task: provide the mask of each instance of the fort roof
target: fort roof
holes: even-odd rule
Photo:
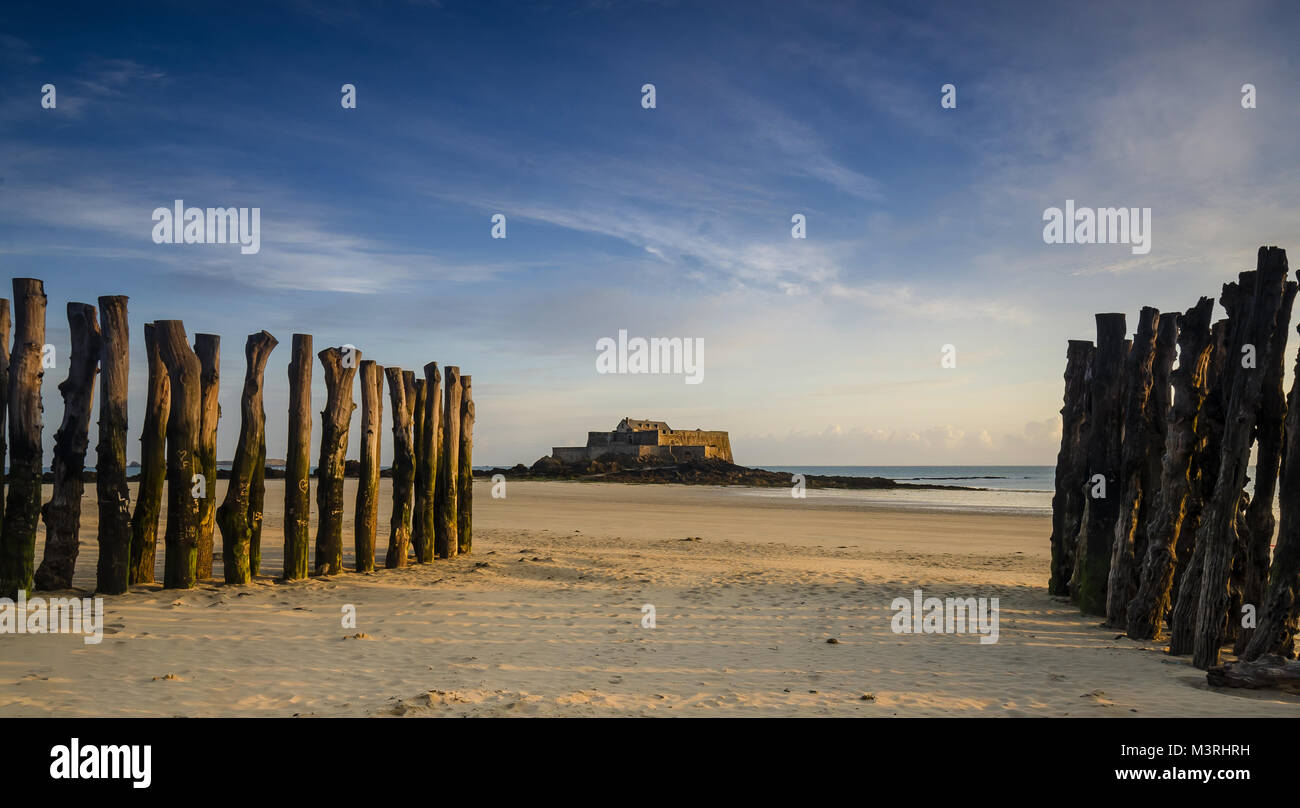
[[[628,417],[624,417],[616,427],[614,431],[672,431],[666,422],[640,419],[635,419]]]

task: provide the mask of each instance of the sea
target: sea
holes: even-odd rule
[[[1054,482],[1055,466],[791,466],[757,465],[756,467],[793,474],[874,477],[888,478],[899,483],[950,486],[946,489],[897,489],[875,490],[840,489],[805,489],[805,499],[813,503],[819,501],[834,502],[840,505],[858,503],[868,507],[892,507],[907,510],[964,513],[972,512],[1050,516]],[[744,489],[742,496],[791,496],[786,489]]]

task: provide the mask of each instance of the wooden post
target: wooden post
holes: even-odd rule
[[[360,365],[362,412],[361,418],[360,463],[355,521],[356,572],[372,572],[375,568],[374,558],[376,541],[380,472],[380,438],[382,427],[382,394],[384,369],[373,360],[363,360]]]
[[[1135,593],[1134,535],[1140,523],[1143,474],[1151,436],[1148,406],[1152,390],[1159,312],[1153,307],[1142,307],[1136,332],[1125,366],[1125,397],[1120,462],[1118,514],[1112,539],[1106,596],[1106,625],[1116,627],[1125,625],[1127,605]]]
[[[0,597],[16,598],[18,592],[32,590],[34,549],[42,496],[41,384],[43,347],[45,343],[45,320],[46,298],[41,280],[17,278],[13,280],[15,322],[14,342],[8,391],[10,452],[9,465],[9,486],[0,537]]]
[[[439,469],[442,398],[441,375],[437,362],[430,362],[423,367],[426,390],[424,416],[424,429],[415,451],[424,457],[425,476],[418,484],[423,485],[423,496],[416,499],[421,505],[412,518],[421,521],[426,539],[419,559],[426,563],[433,561],[435,553],[437,484]]]
[[[1166,449],[1172,406],[1172,368],[1177,356],[1177,344],[1181,314],[1177,312],[1169,312],[1161,315],[1158,321],[1156,349],[1152,372],[1153,384],[1147,407],[1148,447],[1142,472],[1142,487],[1143,495],[1140,505],[1139,518],[1134,531],[1134,593],[1149,540],[1147,527],[1151,510],[1155,505],[1161,489],[1163,456]]]
[[[260,575],[262,529],[265,498],[265,480],[267,455],[265,437],[265,421],[263,412],[262,428],[259,435],[258,449],[249,490],[249,566],[251,576]]]
[[[1234,367],[1230,380],[1227,415],[1218,480],[1196,540],[1207,545],[1207,553],[1201,573],[1200,599],[1196,622],[1193,664],[1202,670],[1218,664],[1221,646],[1225,635],[1230,597],[1228,585],[1235,548],[1239,538],[1237,522],[1264,380],[1274,342],[1273,332],[1283,295],[1288,271],[1285,251],[1278,248],[1260,247],[1256,273],[1241,273],[1242,289],[1247,287],[1247,274],[1255,275],[1248,306],[1249,315],[1233,333],[1228,360],[1231,365],[1242,365],[1245,360],[1245,348],[1252,345],[1257,359],[1254,367]]]
[[[1196,441],[1192,457],[1191,476],[1193,483],[1188,492],[1187,511],[1177,540],[1177,558],[1171,597],[1175,607],[1170,620],[1171,630],[1179,624],[1177,607],[1183,580],[1190,579],[1199,588],[1199,571],[1188,577],[1188,570],[1199,565],[1195,564],[1195,536],[1198,531],[1206,502],[1212,493],[1217,476],[1224,422],[1223,389],[1227,359],[1228,320],[1216,321],[1211,328],[1211,347],[1206,379],[1207,393],[1196,423]],[[1190,613],[1193,622],[1199,593],[1191,598]],[[1190,628],[1187,635],[1187,650],[1183,653],[1190,653],[1191,635]],[[1177,631],[1171,633],[1171,644],[1176,640]]]
[[[1147,519],[1147,548],[1139,578],[1139,588],[1127,611],[1127,634],[1134,639],[1153,639],[1160,636],[1169,607],[1176,560],[1176,544],[1186,511],[1186,504],[1193,480],[1192,459],[1196,443],[1195,425],[1207,391],[1207,376],[1212,350],[1210,327],[1214,301],[1204,296],[1178,319],[1179,368],[1172,372],[1173,401],[1161,471],[1161,481]]]
[[[1071,594],[1085,614],[1105,615],[1106,590],[1115,525],[1118,518],[1120,457],[1121,399],[1123,373],[1127,352],[1125,336],[1126,326],[1125,315],[1121,313],[1096,314],[1098,338],[1092,366],[1086,479],[1087,519],[1082,532],[1083,540],[1077,564],[1079,568],[1078,582]]]
[[[318,473],[317,504],[319,519],[316,546],[315,568],[318,575],[331,575],[342,573],[342,556],[344,467],[352,412],[356,407],[353,397],[353,383],[362,352],[349,346],[323,349],[318,355],[323,367],[327,391],[327,402],[322,414],[322,432]]]
[[[1075,547],[1083,517],[1086,475],[1086,448],[1088,404],[1088,379],[1095,349],[1090,341],[1070,340],[1068,344],[1062,417],[1062,438],[1056,466],[1053,506],[1053,528],[1050,540],[1051,556],[1049,594],[1064,596],[1069,595],[1069,582],[1074,566]]]
[[[445,398],[442,422],[443,444],[441,464],[445,470],[440,480],[435,528],[435,551],[440,558],[452,558],[458,554],[459,544],[457,533],[458,525],[458,483],[460,430],[461,378],[458,366],[445,366]]]
[[[1245,556],[1241,571],[1243,579],[1242,596],[1244,603],[1253,605],[1258,612],[1262,610],[1267,595],[1272,542],[1276,525],[1273,509],[1276,498],[1280,462],[1283,452],[1287,406],[1284,384],[1286,344],[1297,287],[1294,282],[1286,282],[1282,301],[1274,325],[1274,335],[1264,379],[1256,432],[1257,448],[1255,468],[1254,491],[1246,513]],[[1240,655],[1247,649],[1254,629],[1243,625],[1234,644],[1234,652]]]
[[[199,458],[204,480],[204,495],[199,501],[200,513],[196,575],[199,580],[211,578],[213,574],[213,545],[215,522],[217,470],[216,443],[218,422],[220,415],[219,401],[220,337],[212,334],[196,334],[194,348],[201,367],[200,413],[201,420]]]
[[[144,326],[145,345],[148,362],[148,375],[146,409],[141,438],[141,469],[134,513],[131,518],[130,584],[152,583],[154,579],[157,532],[166,475],[166,453],[165,438],[170,408],[170,380],[158,349],[155,326],[151,323]]]
[[[424,500],[426,492],[424,478],[427,473],[426,459],[421,449],[424,442],[424,426],[426,418],[426,402],[427,382],[424,378],[415,379],[412,370],[403,374],[410,373],[413,384],[407,390],[414,389],[414,401],[412,407],[414,476],[413,506],[411,524],[411,551],[417,563],[424,563],[426,555],[426,537],[422,516],[425,505]],[[427,544],[431,546],[433,542],[433,535],[427,535]]]
[[[128,422],[129,366],[129,328],[126,296],[102,296],[98,299],[102,326],[99,361],[101,385],[96,477],[99,557],[97,567],[97,590],[106,594],[121,594],[128,590],[131,577],[131,552],[130,495],[127,483],[126,450]]]
[[[1293,383],[1288,399],[1285,426],[1285,454],[1282,462],[1279,494],[1280,514],[1276,545],[1271,564],[1267,593],[1259,607],[1257,627],[1250,637],[1242,657],[1246,660],[1255,660],[1268,655],[1279,654],[1290,657],[1293,648],[1300,608],[1300,354],[1297,354]]]
[[[6,418],[8,409],[7,394],[9,383],[10,353],[10,331],[11,325],[10,302],[5,298],[0,298],[0,524],[3,524],[4,500],[5,468],[8,448]]]
[[[164,588],[192,588],[196,582],[199,499],[194,496],[194,475],[202,473],[197,454],[201,427],[200,397],[201,389],[201,365],[187,341],[183,323],[178,320],[160,320],[155,322],[155,332],[162,359],[167,368],[171,386],[171,402],[167,430],[167,511],[165,535]]]
[[[251,492],[257,477],[256,472],[264,442],[265,416],[263,405],[263,388],[264,370],[270,354],[278,342],[270,333],[263,331],[248,336],[245,349],[246,373],[241,399],[241,425],[225,499],[217,510],[216,519],[222,535],[224,580],[229,584],[247,584],[254,573],[251,560],[253,510]]]
[[[312,336],[308,334],[294,334],[292,340],[292,353],[288,371],[289,386],[288,445],[286,457],[284,547],[284,580],[300,580],[308,577],[310,498],[309,493],[311,429],[312,425],[311,405],[312,349]]]
[[[410,538],[410,518],[412,487],[414,468],[412,425],[412,408],[407,399],[407,389],[402,368],[390,367],[384,370],[388,383],[393,421],[392,431],[394,448],[392,469],[393,507],[390,522],[390,536],[385,562],[386,568],[398,568],[406,565],[408,547]]]
[[[1218,479],[1226,415],[1226,399],[1234,363],[1229,354],[1234,321],[1239,321],[1246,315],[1237,303],[1244,298],[1236,293],[1236,282],[1224,285],[1221,296],[1230,318],[1215,323],[1212,329],[1212,352],[1207,376],[1209,390],[1197,422],[1197,446],[1193,459],[1195,482],[1189,494],[1188,513],[1179,537],[1178,566],[1175,573],[1173,599],[1174,606],[1170,616],[1169,654],[1174,655],[1189,655],[1194,647],[1196,618],[1200,601],[1200,581],[1208,546],[1197,539]]]
[[[35,588],[44,590],[71,588],[79,546],[79,525],[84,484],[82,477],[88,445],[88,432],[99,360],[101,337],[94,305],[68,302],[67,309],[71,340],[68,377],[58,387],[64,403],[63,420],[55,436],[53,471],[54,481],[52,499],[41,509],[46,528],[45,553],[34,577]],[[126,581],[126,554],[122,555],[113,572],[119,567],[123,585]]]
[[[472,550],[472,508],[473,486],[472,459],[472,437],[475,415],[475,410],[472,395],[471,375],[464,375],[461,380],[461,395],[458,457],[457,528],[458,550],[459,554],[469,554]]]

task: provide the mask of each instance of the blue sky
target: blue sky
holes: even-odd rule
[[[737,460],[747,464],[1050,464],[1055,458],[1065,340],[1092,337],[1093,312],[1186,308],[1252,264],[1259,244],[1296,245],[1297,12],[1286,3],[904,3],[794,5],[786,3],[299,3],[69,9],[11,3],[0,10],[0,260],[10,276],[42,277],[50,299],[49,340],[66,352],[65,302],[126,293],[133,327],[132,435],[142,418],[144,321],[169,318],[223,337],[221,457],[234,451],[245,335],[265,328],[281,340],[267,368],[268,454],[282,456],[289,335],[312,332],[317,348],[350,342],[384,365],[458,364],[475,378],[477,464],[527,462],[630,415],[731,432]],[[151,212],[179,198],[191,206],[260,206],[263,249],[254,256],[220,245],[154,245]],[[634,335],[704,338],[706,381],[595,373],[596,341],[622,329]],[[1082,205],[1152,208],[1152,252],[1134,256],[1125,245],[1044,245],[1042,212],[1070,198]],[[60,366],[46,375],[47,448],[58,421]],[[790,238],[791,214],[807,215],[808,239]],[[508,238],[490,239],[492,214],[507,215]],[[357,86],[357,109],[340,108],[341,84]],[[1257,85],[1258,108],[1241,108],[1241,84]],[[957,85],[957,109],[940,108],[942,84]],[[42,84],[57,86],[57,109],[40,107]],[[641,86],[655,84],[657,108],[641,108]],[[957,368],[940,367],[942,345],[956,346]]]

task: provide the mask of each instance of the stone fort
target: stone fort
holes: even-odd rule
[[[717,459],[734,463],[727,431],[673,430],[665,422],[623,418],[613,431],[603,432],[593,431],[588,433],[587,445],[583,447],[553,447],[553,457],[565,463],[584,463],[602,458],[643,462],[647,459],[677,461],[704,459]]]

